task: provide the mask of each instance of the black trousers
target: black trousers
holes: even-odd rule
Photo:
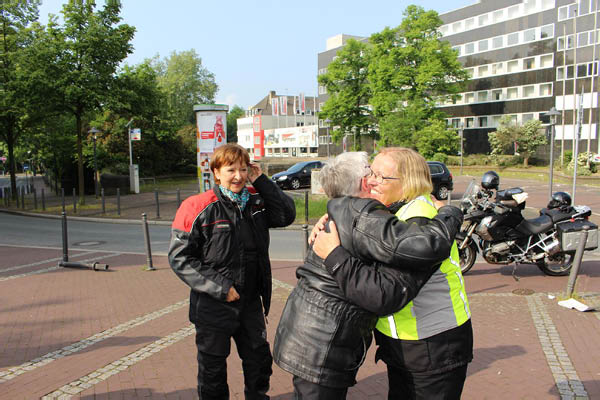
[[[299,377],[295,376],[293,377],[294,393],[294,400],[342,400],[346,399],[348,388],[336,388],[328,387],[307,381]]]
[[[388,383],[389,387],[388,400],[405,399],[440,400],[456,400],[460,399],[466,377],[468,364],[449,371],[435,374],[431,373],[416,373],[397,368],[393,366],[388,365]]]
[[[266,327],[260,299],[258,297],[242,307],[237,325],[236,323],[232,332],[204,324],[195,324],[198,367],[198,394],[200,400],[224,400],[229,399],[229,390],[227,382],[227,366],[226,359],[230,353],[231,337],[235,341],[238,353],[242,361],[245,387],[245,399],[269,399],[268,394],[270,377],[272,373],[272,357],[269,344],[266,340]]]

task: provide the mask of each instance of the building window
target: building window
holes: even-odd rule
[[[486,91],[482,91],[477,93],[477,101],[480,102],[484,102],[488,101],[488,92]]]
[[[494,37],[492,40],[492,47],[493,49],[497,49],[503,47],[504,43],[504,37],[502,36],[497,36],[499,37]]]
[[[469,78],[473,78],[474,76],[474,68],[467,68],[466,71]]]
[[[508,73],[511,73],[518,72],[519,68],[519,64],[518,60],[512,60],[507,63],[507,69]]]
[[[465,30],[469,30],[474,28],[475,26],[475,20],[474,18],[470,18],[465,21]]]
[[[552,84],[548,83],[546,84],[540,84],[540,96],[551,96],[552,94]]]
[[[444,25],[440,27],[440,32],[442,35],[443,36],[447,35],[449,32],[449,27],[448,25]]]
[[[457,52],[457,56],[461,56],[461,46],[456,46],[451,48]]]
[[[493,12],[493,21],[494,23],[499,22],[504,19],[504,9],[502,9]]]
[[[465,103],[468,104],[473,103],[474,101],[474,93],[466,93],[465,96]]]
[[[588,75],[597,75],[598,73],[598,62],[588,63]]]
[[[580,47],[587,46],[588,44],[588,40],[589,36],[588,32],[578,33],[578,39],[577,46]]]
[[[583,77],[587,76],[587,64],[581,64],[577,66],[577,77]]]
[[[512,46],[518,44],[519,40],[519,34],[517,31],[516,33],[512,33],[507,35],[507,46]]]
[[[565,79],[564,74],[564,68],[562,67],[558,67],[556,73],[556,78],[557,80],[561,80]]]
[[[470,117],[471,118],[466,118],[466,128],[473,128],[474,126],[474,118]]]
[[[475,52],[475,50],[474,43],[469,43],[465,45],[465,54],[471,54]]]
[[[546,25],[542,27],[541,26],[540,34],[540,38],[543,39],[550,38],[554,36],[554,26],[552,25]]]
[[[483,116],[478,118],[479,127],[483,128],[487,127],[487,124],[488,120],[487,116]]]
[[[522,117],[522,122],[523,124],[534,118],[534,114],[529,113],[527,114],[523,114]]]
[[[517,6],[513,6],[509,8],[508,9],[508,19],[512,19],[517,17],[519,14],[519,7]]]
[[[530,70],[535,68],[535,58],[528,58],[523,60],[523,69],[526,70]]]
[[[494,101],[498,101],[502,100],[502,91],[501,89],[497,89],[492,91],[492,100]]]
[[[318,89],[319,89],[319,93],[320,95],[323,94],[327,94],[327,91],[325,86],[320,85]]]
[[[458,118],[456,118],[451,120],[451,124],[453,128],[459,128],[460,124],[460,119]]]
[[[530,29],[525,31],[524,32],[523,37],[523,41],[526,42],[534,41],[536,39],[535,34],[535,29]]]
[[[559,21],[567,19],[567,6],[559,7],[558,18]]]
[[[495,75],[503,74],[504,72],[504,64],[502,63],[496,63],[492,65],[492,74]]]
[[[488,67],[489,66],[486,65],[478,67],[478,77],[484,77],[489,75],[488,72]]]
[[[460,22],[456,22],[452,25],[452,29],[453,33],[457,33],[461,31],[462,29],[462,21],[458,21]]]
[[[524,86],[523,89],[523,97],[526,98],[533,97],[535,93],[535,86],[531,85],[529,86]]]
[[[488,41],[487,39],[478,42],[478,46],[479,52],[487,51],[488,49]]]
[[[489,20],[488,14],[483,14],[478,17],[478,22],[479,26],[483,26],[487,24]]]
[[[497,115],[496,116],[492,116],[492,126],[494,127],[498,127],[500,125],[500,121],[502,117],[503,116]]]
[[[590,12],[589,5],[589,0],[580,0],[576,3],[578,3],[578,14],[581,15],[587,14]]]
[[[574,72],[575,70],[573,65],[569,66],[567,66],[567,74],[566,79],[573,79],[574,77]]]
[[[541,56],[540,60],[541,68],[551,68],[553,65],[553,57],[550,53],[549,55],[545,55]]]
[[[507,91],[507,99],[511,100],[513,99],[517,99],[518,97],[518,88],[508,88]]]

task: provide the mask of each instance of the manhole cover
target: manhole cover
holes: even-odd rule
[[[94,246],[106,243],[102,241],[85,241],[81,242],[73,243],[73,245],[78,246]]]
[[[516,289],[511,292],[516,295],[521,295],[525,296],[534,294],[535,293],[534,290],[530,289]]]

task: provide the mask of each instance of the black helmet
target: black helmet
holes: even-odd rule
[[[492,171],[489,171],[483,174],[481,183],[483,188],[488,190],[493,189],[497,190],[499,186],[500,177],[499,176],[496,172]]]
[[[554,192],[556,193],[552,194],[551,199],[549,202],[547,207],[550,209],[554,208],[558,208],[564,206],[570,206],[572,201],[571,197],[568,193],[564,192]]]

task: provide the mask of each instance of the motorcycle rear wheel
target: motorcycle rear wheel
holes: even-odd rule
[[[538,268],[547,275],[552,276],[563,276],[568,275],[572,266],[574,258],[574,252],[570,252],[566,253],[561,252],[551,257],[547,257],[537,262]]]
[[[473,266],[476,260],[477,254],[477,246],[474,241],[470,241],[467,246],[463,250],[459,249],[460,264],[461,272],[464,276]]]

